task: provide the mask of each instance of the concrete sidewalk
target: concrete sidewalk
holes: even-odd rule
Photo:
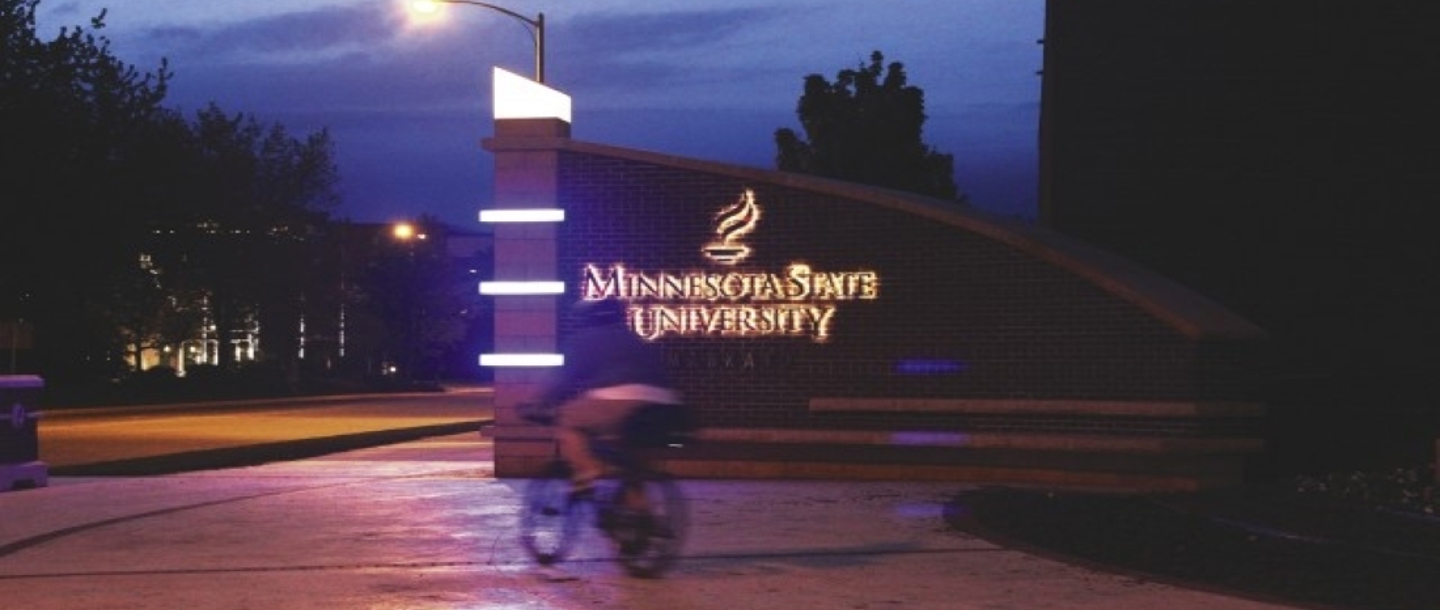
[[[948,483],[687,480],[682,483],[692,504],[692,527],[683,558],[671,574],[660,580],[633,580],[609,560],[605,542],[593,531],[577,557],[551,572],[535,568],[516,542],[515,525],[523,480],[493,478],[489,440],[473,432],[266,466],[141,478],[52,478],[50,487],[0,493],[0,607],[30,610],[219,610],[584,609],[617,607],[638,610],[738,609],[1070,609],[1259,610],[1285,607],[1079,568],[997,546],[949,528],[941,512],[961,486]]]

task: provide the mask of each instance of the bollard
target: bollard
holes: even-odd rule
[[[45,464],[39,460],[38,443],[38,421],[40,413],[36,410],[43,382],[39,377],[28,375],[0,375],[0,454],[0,492],[19,488],[42,487],[48,485],[48,470]]]

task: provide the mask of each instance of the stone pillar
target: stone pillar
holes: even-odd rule
[[[494,155],[494,202],[490,207],[497,210],[560,209],[557,199],[560,144],[570,136],[567,99],[565,117],[500,117],[500,84],[497,77],[497,115],[494,125],[494,137],[484,141],[484,147]],[[533,476],[554,455],[554,444],[549,430],[520,421],[515,406],[535,396],[540,380],[552,370],[544,367],[499,366],[494,369],[494,462],[497,477]],[[557,222],[502,222],[494,224],[494,279],[498,281],[561,281],[571,285],[571,278],[560,276],[557,264]],[[495,354],[558,354],[557,327],[557,295],[503,295],[494,297]],[[523,88],[544,87],[534,83],[522,83]]]

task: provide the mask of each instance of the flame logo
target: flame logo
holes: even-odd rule
[[[715,231],[720,241],[709,243],[702,250],[707,257],[720,264],[733,265],[746,258],[750,253],[750,248],[739,242],[742,237],[753,231],[761,216],[761,210],[756,203],[753,190],[746,188],[737,202],[721,210],[716,216],[717,226]]]

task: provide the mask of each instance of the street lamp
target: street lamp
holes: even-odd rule
[[[520,21],[526,25],[534,43],[535,55],[535,80],[539,83],[544,83],[544,48],[544,13],[538,13],[536,18],[532,19],[508,9],[488,3],[469,0],[413,0],[411,4],[412,9],[423,14],[431,14],[437,12],[441,3],[462,4],[477,6],[490,9],[504,14]]]
[[[402,242],[406,242],[418,239],[423,240],[427,238],[427,235],[419,230],[414,224],[407,222],[398,222],[392,225],[391,232],[393,237],[397,240]]]

